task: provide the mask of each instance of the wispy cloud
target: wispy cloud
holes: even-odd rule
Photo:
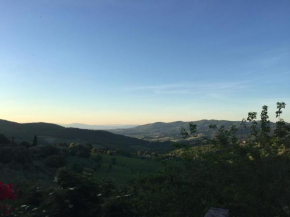
[[[271,50],[260,54],[254,58],[252,60],[249,64],[253,67],[257,67],[263,69],[273,67],[273,66],[284,65],[283,63],[285,63],[289,62],[290,53],[289,50],[285,49],[278,49],[274,50]]]
[[[236,92],[243,91],[246,89],[251,88],[252,84],[258,81],[262,81],[274,77],[285,75],[289,75],[290,72],[284,72],[280,73],[270,74],[250,79],[242,79],[238,81],[232,82],[217,82],[213,83],[203,82],[188,82],[168,84],[156,85],[144,86],[140,86],[126,87],[124,91],[137,92],[145,92],[153,94],[169,94],[192,95],[197,95],[214,98],[219,99],[225,98],[226,96]]]
[[[214,96],[213,94],[217,95],[218,93],[216,92],[224,92],[231,91],[244,88],[247,86],[240,84],[236,83],[178,83],[176,84],[159,85],[151,86],[138,86],[134,87],[126,88],[126,91],[130,91],[139,92],[141,91],[156,94],[171,94],[190,95],[210,95]]]

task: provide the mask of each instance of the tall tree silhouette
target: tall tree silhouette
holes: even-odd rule
[[[35,134],[33,142],[33,146],[37,146],[37,136]]]

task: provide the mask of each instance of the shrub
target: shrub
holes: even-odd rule
[[[19,143],[19,145],[27,148],[33,147],[32,146],[29,142],[25,141],[23,141]]]
[[[35,146],[31,148],[32,154],[33,159],[37,159],[35,160],[47,158],[48,156],[55,155],[59,154],[60,150],[58,147],[51,145],[38,145],[40,146]]]
[[[66,158],[62,155],[52,155],[50,156],[46,159],[45,165],[48,167],[53,168],[58,168],[62,167],[66,165]]]
[[[103,212],[103,217],[131,217],[136,216],[132,210],[132,206],[131,205],[125,198],[112,198],[110,199],[104,203]]]
[[[101,198],[97,196],[99,189],[98,185],[91,180],[85,177],[75,173],[71,171],[66,168],[62,168],[57,171],[56,179],[55,180],[58,187],[54,188],[53,192],[51,194],[47,199],[43,205],[46,206],[47,210],[51,210],[53,212],[53,216],[57,217],[61,217],[68,216],[75,217],[84,216],[89,217],[100,216],[101,211],[101,207],[100,205],[102,202]]]
[[[1,134],[0,135],[0,144],[8,144],[11,142],[9,140],[5,135]]]
[[[86,145],[78,144],[76,145],[72,143],[71,145],[70,143],[69,150],[70,148],[70,153],[73,155],[75,155],[82,158],[86,158],[90,157],[92,147],[90,145]]]
[[[5,164],[10,163],[20,163],[22,164],[31,162],[30,153],[28,149],[24,147],[11,147],[7,146],[9,147],[1,147],[0,150],[0,162]]]
[[[72,167],[71,167],[74,172],[81,173],[83,172],[83,168],[84,166],[80,163],[77,162],[73,163]]]

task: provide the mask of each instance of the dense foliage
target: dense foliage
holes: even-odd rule
[[[230,209],[230,216],[289,216],[290,194],[290,126],[285,123],[280,117],[282,109],[286,107],[284,103],[277,103],[277,117],[279,119],[273,132],[271,131],[268,117],[267,106],[263,106],[260,122],[256,121],[256,112],[250,112],[246,121],[250,122],[251,134],[243,141],[239,140],[236,135],[237,129],[234,125],[227,129],[223,126],[218,127],[214,125],[209,126],[217,132],[215,138],[203,141],[208,145],[194,148],[187,147],[181,152],[181,156],[186,166],[185,171],[171,169],[150,177],[146,177],[136,184],[137,193],[137,206],[143,216],[202,216],[211,206]],[[184,137],[195,136],[196,132],[196,125],[190,124],[190,133],[183,129],[182,134]],[[242,123],[243,126],[248,126]]]

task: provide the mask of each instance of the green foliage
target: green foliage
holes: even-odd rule
[[[277,108],[278,110],[276,112],[276,118],[279,118],[280,120],[280,116],[282,113],[282,109],[285,109],[286,105],[284,102],[277,102]]]
[[[60,149],[58,147],[51,145],[38,145],[40,146],[35,146],[29,149],[31,150],[33,159],[43,159],[47,158],[47,157],[52,155],[56,155],[60,153]]]
[[[102,166],[103,162],[103,159],[101,155],[99,154],[91,154],[91,158],[95,164],[95,168],[98,169]]]
[[[78,162],[76,162],[72,164],[71,168],[74,172],[78,173],[82,173],[84,168],[84,165]]]
[[[195,124],[192,123],[194,122],[190,122],[189,125],[189,132],[190,132],[189,134],[183,126],[181,129],[181,135],[183,139],[186,139],[190,137],[190,136],[194,137],[198,136],[194,134],[197,132],[197,125]]]
[[[73,155],[75,155],[82,158],[89,158],[91,154],[92,146],[88,145],[76,144],[76,145],[72,143],[71,145],[70,143],[69,150],[70,148],[70,153]]]
[[[40,205],[45,198],[45,196],[40,188],[35,186],[36,185],[31,185],[31,183],[24,183],[29,186],[26,187],[28,188],[21,188],[25,190],[22,192],[21,193],[21,198],[27,205],[36,207]]]
[[[66,161],[66,160],[65,156],[61,155],[53,155],[49,156],[46,160],[45,165],[50,168],[59,168],[65,166],[67,162]]]
[[[79,175],[71,171],[66,168],[63,168],[58,170],[55,178],[56,186],[53,186],[49,189],[43,190],[39,193],[45,196],[34,212],[33,209],[25,211],[26,216],[36,215],[39,216],[50,216],[57,217],[70,216],[75,217],[86,216],[91,217],[95,216],[99,216],[101,212],[101,205],[102,199],[95,193],[100,192],[98,184],[84,176]]]
[[[132,210],[132,206],[128,199],[126,198],[114,198],[116,197],[108,199],[104,204],[103,211],[103,217],[132,217],[136,216],[136,213]]]
[[[103,160],[102,156],[99,154],[92,154],[91,157],[95,163],[100,164],[102,164]]]
[[[290,127],[284,122],[279,117],[274,134],[271,134],[268,117],[267,106],[263,106],[261,114],[261,119],[259,122],[255,121],[257,113],[250,112],[247,120],[250,124],[251,134],[244,143],[236,137],[237,129],[234,125],[227,129],[223,126],[210,125],[210,128],[216,131],[214,138],[206,140],[210,146],[203,146],[192,148],[184,148],[180,156],[185,164],[185,170],[178,168],[171,168],[167,170],[159,172],[159,174],[148,176],[138,180],[134,187],[135,194],[134,207],[140,213],[145,216],[203,216],[210,207],[226,208],[230,210],[231,216],[245,217],[250,216],[289,216],[290,187],[290,151],[289,146]],[[281,108],[285,103],[277,103],[278,114],[281,114]],[[181,133],[184,135],[191,135],[185,129]],[[243,126],[247,127],[248,123]]]
[[[19,143],[19,145],[27,148],[33,147],[32,146],[29,142],[25,141],[23,141]]]
[[[0,163],[6,164],[9,163],[17,163],[24,164],[29,163],[31,162],[30,153],[28,149],[24,147],[16,146],[12,146],[12,145],[10,146],[1,146],[0,149]]]
[[[5,135],[1,134],[0,135],[0,144],[8,144],[11,142],[9,140]]]

